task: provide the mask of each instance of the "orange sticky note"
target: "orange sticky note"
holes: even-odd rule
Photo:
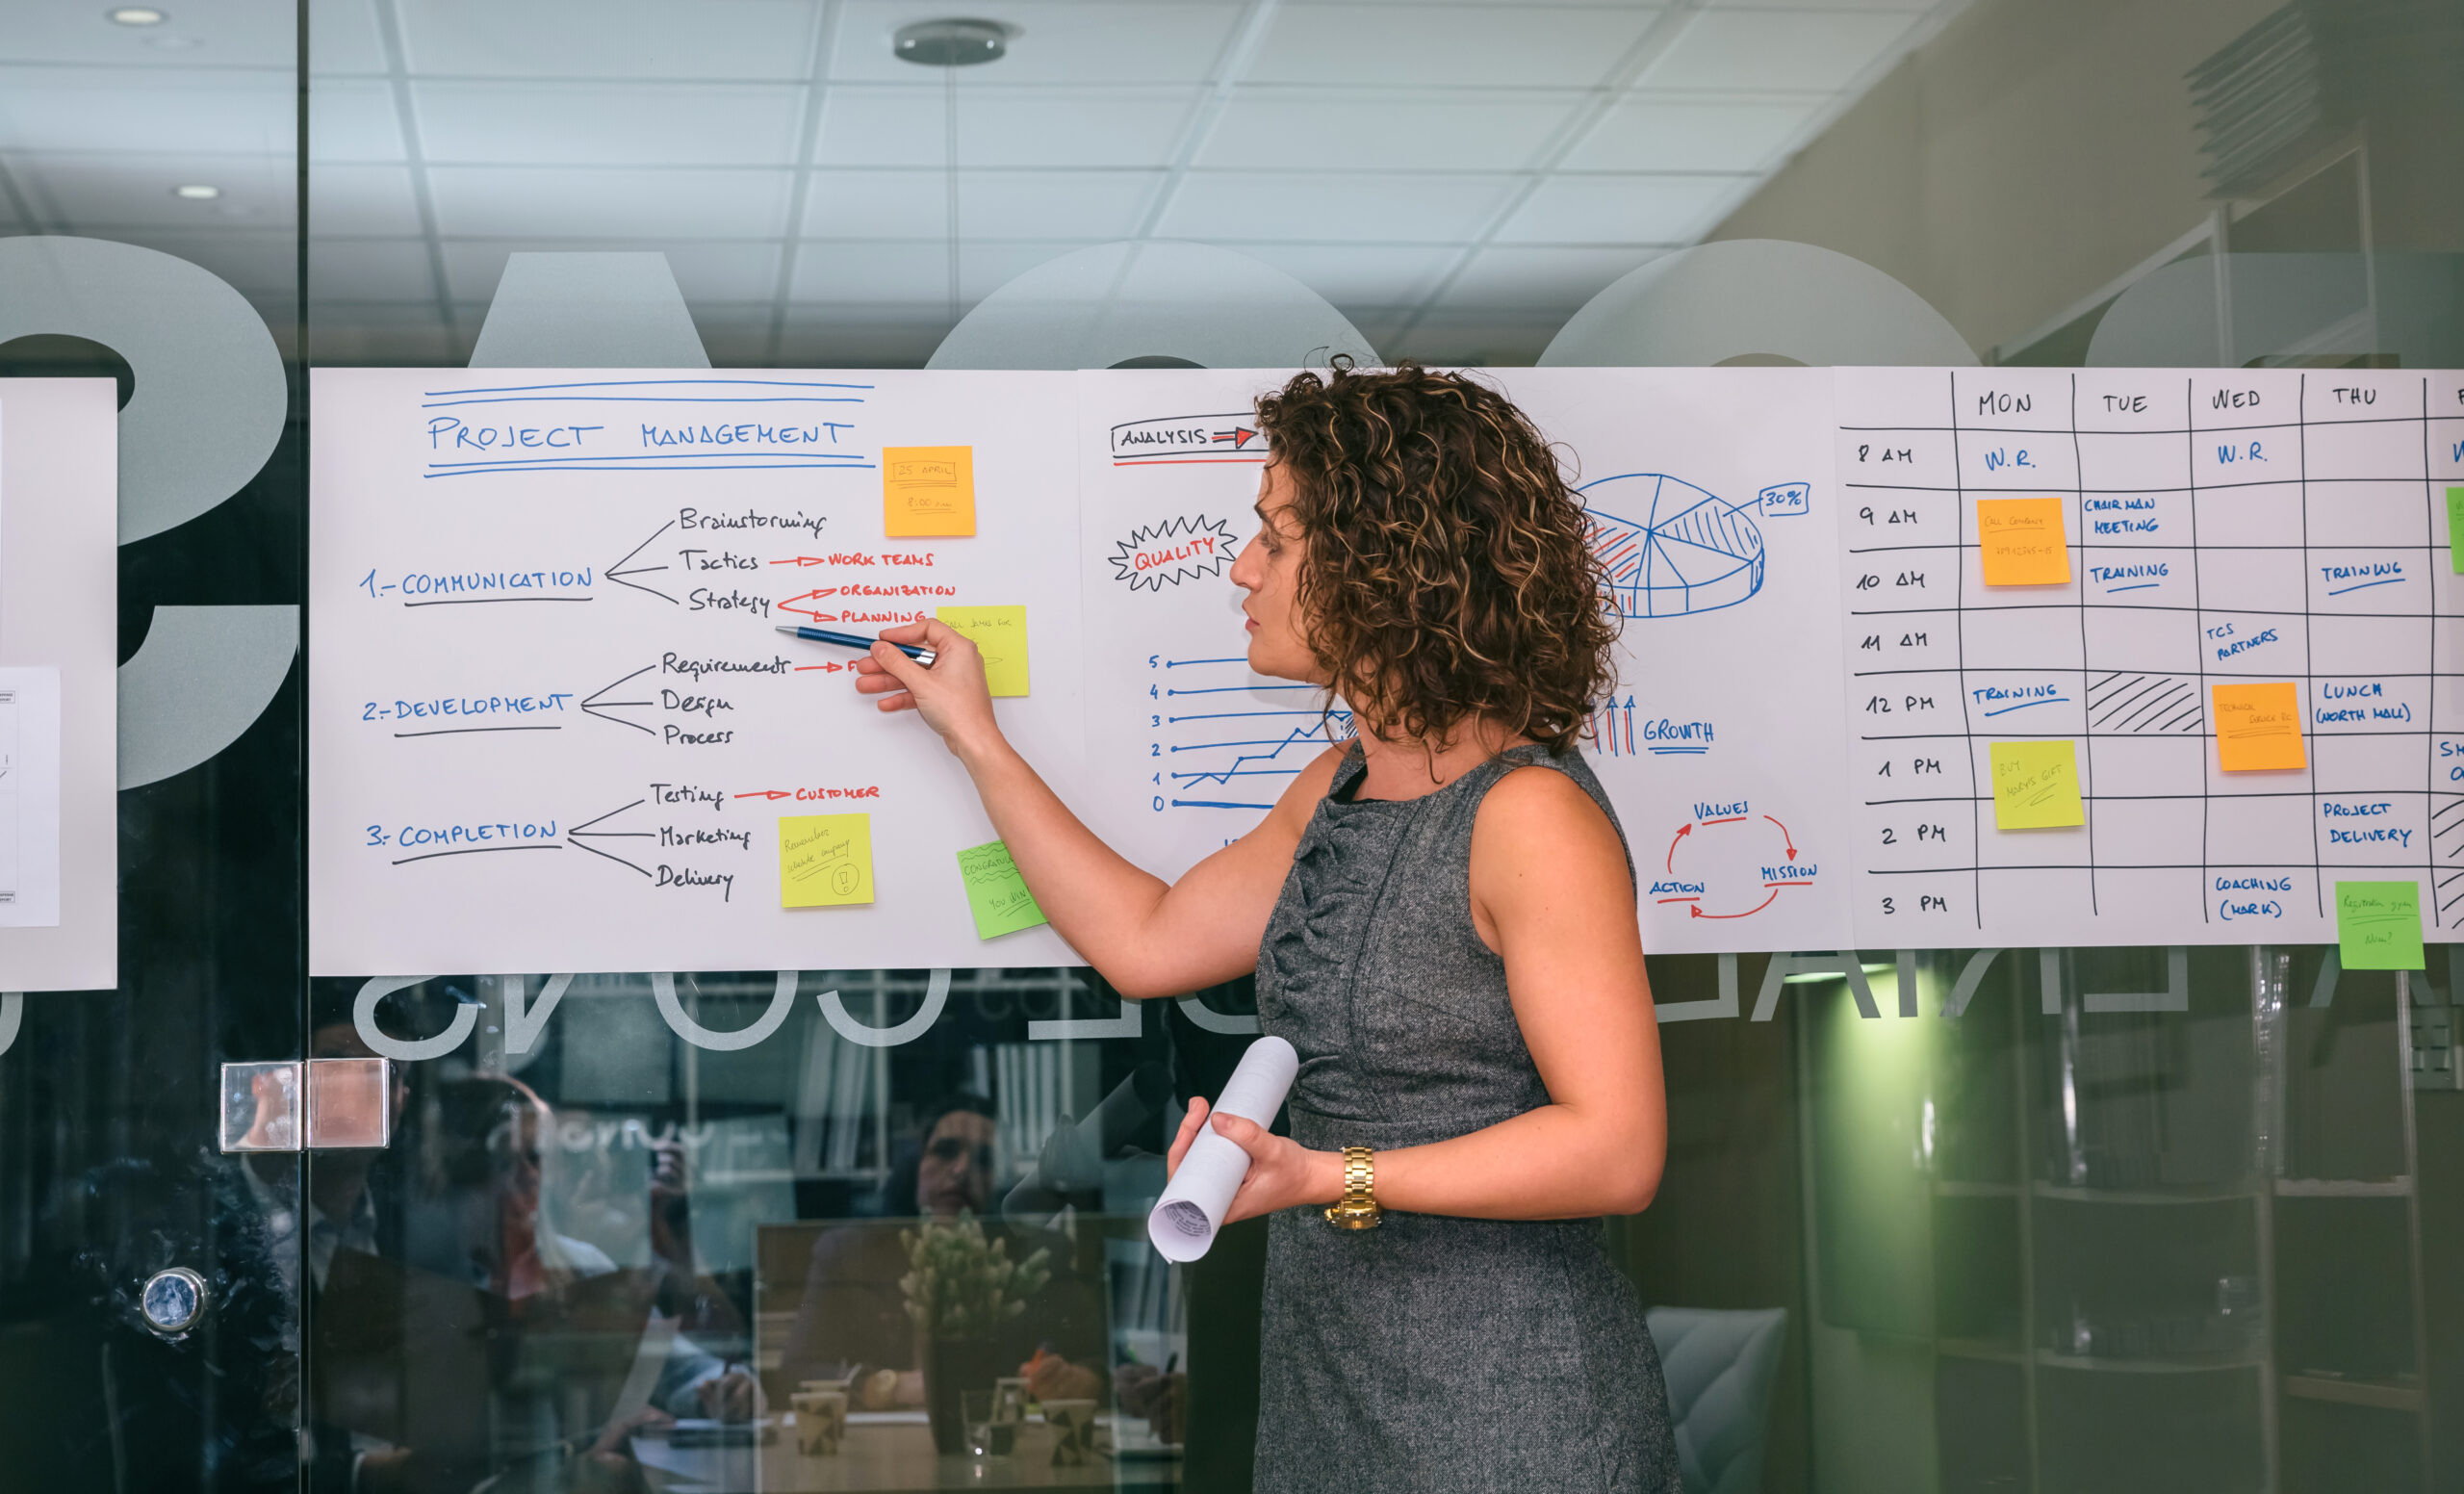
[[[889,537],[970,536],[976,533],[971,446],[884,448],[882,463],[886,534]]]
[[[2221,770],[2229,771],[2298,770],[2307,765],[2300,732],[2301,709],[2297,686],[2291,683],[2215,684],[2211,688],[2214,723]]]
[[[2063,585],[2071,580],[2063,513],[2064,501],[2055,497],[1978,501],[1976,505],[1984,581],[1989,585]]]

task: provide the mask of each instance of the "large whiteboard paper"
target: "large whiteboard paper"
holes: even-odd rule
[[[0,780],[0,817],[14,816],[0,837],[13,861],[0,909],[0,991],[109,990],[117,984],[118,925],[116,392],[111,379],[0,380],[0,732],[14,764]]]
[[[312,958],[319,972],[1043,964],[1073,958],[1050,929],[975,940],[954,852],[992,837],[962,776],[914,719],[878,719],[812,652],[769,650],[771,615],[833,615],[862,631],[904,607],[1026,605],[1034,693],[996,707],[1032,761],[1128,858],[1168,878],[1250,828],[1349,715],[1312,688],[1250,672],[1229,567],[1252,535],[1263,443],[1249,410],[1281,371],[1113,371],[1079,374],[475,374],[321,371],[316,486]],[[2464,376],[2413,372],[1486,370],[1561,449],[1623,613],[1618,683],[1582,744],[1630,838],[1645,947],[1657,951],[2330,940],[2336,879],[2418,879],[2433,940],[2464,914],[2464,595],[2448,562],[2447,486],[2464,487]],[[868,812],[879,893],[860,907],[779,909],[778,817]],[[876,461],[882,446],[970,446],[978,534],[889,542]],[[2071,743],[2083,823],[2002,831],[1992,815],[1992,745]],[[1987,587],[1975,502],[2059,500],[2069,580]],[[2302,767],[2228,773],[2217,760],[2215,690],[2258,698],[2270,684],[2298,703]],[[744,399],[834,400],[794,451],[737,441],[658,445],[680,425],[764,427]],[[506,854],[398,837],[501,824],[541,846]],[[780,518],[682,542],[683,515]],[[441,702],[493,700],[489,719],[399,719]],[[543,595],[461,605],[439,582]],[[785,657],[795,675],[674,672]],[[465,428],[494,425],[517,446],[468,449]],[[692,605],[678,585],[712,587],[741,604]],[[854,591],[888,575],[931,597]],[[579,426],[624,439],[568,451]],[[727,715],[666,701],[723,697]]]
[[[1027,606],[1034,693],[996,705],[1005,728],[1030,759],[1065,775],[1080,742],[1071,381],[1027,374],[320,371],[312,553],[317,631],[311,673],[312,966],[322,975],[478,968],[600,970],[1051,965],[1074,959],[1049,928],[979,940],[955,853],[994,837],[962,770],[912,713],[886,716],[851,688],[853,653],[779,635],[776,625],[808,622],[862,633],[954,604]],[[891,539],[885,533],[884,447],[971,447],[976,513],[973,536]],[[783,908],[781,818],[868,814],[874,896],[862,905]]]

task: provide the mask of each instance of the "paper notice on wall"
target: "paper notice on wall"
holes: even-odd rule
[[[0,667],[0,927],[56,927],[60,921],[60,688],[58,669],[47,666]]]

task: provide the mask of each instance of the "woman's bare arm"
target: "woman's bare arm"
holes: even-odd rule
[[[1139,998],[1176,995],[1227,981],[1254,969],[1266,923],[1309,816],[1329,784],[1339,752],[1331,748],[1299,773],[1262,823],[1170,885],[1133,864],[1090,831],[1005,737],[993,715],[980,657],[965,637],[935,620],[885,630],[882,636],[894,642],[926,643],[937,652],[929,670],[884,644],[859,664],[858,690],[880,697],[883,710],[917,709],[966,769],[998,834],[1051,925],[1123,995]]]
[[[1526,768],[1501,780],[1479,809],[1471,853],[1471,888],[1476,928],[1504,961],[1509,993],[1522,1034],[1550,1095],[1550,1104],[1446,1142],[1375,1153],[1375,1192],[1381,1206],[1410,1212],[1495,1219],[1558,1219],[1640,1211],[1655,1196],[1666,1155],[1665,1101],[1656,1028],[1640,945],[1633,885],[1613,828],[1581,788],[1560,773]],[[1253,1164],[1229,1212],[1233,1220],[1341,1197],[1341,1153],[1306,1149],[1239,1118],[1224,1116],[1216,1128],[1252,1153]],[[1174,1167],[1204,1115],[1202,1102],[1194,1108],[1173,1148]]]

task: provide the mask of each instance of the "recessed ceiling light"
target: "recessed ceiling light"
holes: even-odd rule
[[[150,36],[144,41],[148,46],[163,50],[183,51],[200,47],[205,44],[197,39],[172,34]]]
[[[133,27],[150,27],[165,23],[168,18],[167,13],[158,9],[142,6],[121,6],[105,12],[107,19],[116,24]]]
[[[893,32],[893,55],[907,62],[933,66],[962,66],[981,64],[1001,59],[1006,53],[1007,41],[1018,33],[999,22],[973,18],[949,18],[911,23]]]
[[[185,200],[201,201],[215,200],[222,195],[221,191],[218,187],[203,184],[184,184],[171,189],[174,195]]]

